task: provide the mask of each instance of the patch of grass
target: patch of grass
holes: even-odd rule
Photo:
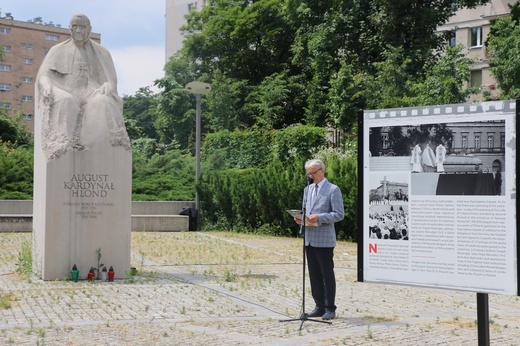
[[[396,315],[390,317],[386,316],[381,316],[365,315],[363,318],[370,321],[375,322],[385,322],[396,321],[398,318]]]
[[[9,292],[10,293],[3,293],[5,294],[0,293],[0,309],[10,309],[12,306],[12,301],[16,300],[15,299],[15,297],[13,293]]]

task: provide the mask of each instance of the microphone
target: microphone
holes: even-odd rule
[[[314,179],[308,176],[307,177],[307,184],[309,185],[313,183],[314,181]]]

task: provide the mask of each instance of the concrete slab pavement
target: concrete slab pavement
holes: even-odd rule
[[[302,303],[302,265],[298,244],[302,240],[270,237],[236,237],[218,233],[189,233],[182,235],[156,235],[162,242],[177,241],[183,237],[196,237],[197,242],[216,242],[224,247],[231,244],[249,254],[249,258],[221,263],[175,263],[166,255],[157,256],[134,252],[134,265],[138,265],[138,275],[112,283],[97,281],[93,283],[62,281],[43,282],[33,277],[27,280],[15,273],[13,261],[0,261],[0,292],[2,300],[0,307],[0,343],[8,345],[325,345],[477,345],[476,312],[476,293],[356,282],[355,244],[339,243],[336,249],[337,302],[338,316],[331,325],[305,321],[300,331],[301,321],[279,322],[299,316]],[[490,295],[491,345],[520,345],[520,297]],[[307,312],[314,308],[307,279],[305,293]]]

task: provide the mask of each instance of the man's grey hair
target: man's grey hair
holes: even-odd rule
[[[317,167],[317,168],[325,170],[325,166],[322,160],[318,159],[310,159],[312,160],[308,160],[305,164],[305,169],[307,169],[313,167]]]

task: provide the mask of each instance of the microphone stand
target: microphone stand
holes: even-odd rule
[[[300,225],[300,232],[303,236],[303,251],[302,256],[303,260],[302,271],[302,305],[301,310],[302,312],[299,318],[288,319],[284,320],[279,320],[279,322],[301,321],[299,330],[302,330],[303,324],[305,321],[309,321],[329,324],[333,323],[330,321],[320,320],[309,318],[307,313],[305,311],[305,288],[306,266],[305,236],[306,211],[307,199],[310,185],[314,180],[307,176],[307,183],[302,204],[302,221]]]

